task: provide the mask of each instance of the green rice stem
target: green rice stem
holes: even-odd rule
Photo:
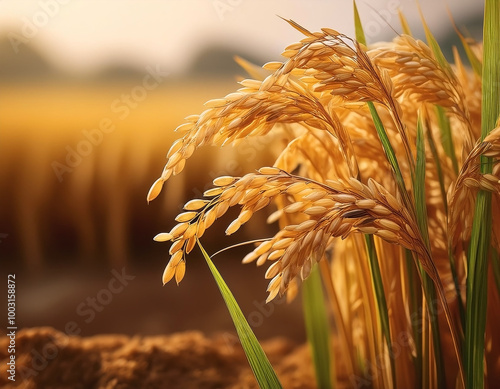
[[[332,364],[330,334],[330,329],[326,307],[325,297],[323,291],[321,276],[318,265],[315,265],[312,270],[308,278],[304,282],[302,288],[304,318],[308,342],[311,348],[317,383],[318,388],[333,388],[332,379]]]

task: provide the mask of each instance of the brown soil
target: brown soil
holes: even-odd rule
[[[121,389],[136,388],[258,388],[245,356],[234,335],[222,334],[209,339],[200,332],[187,332],[164,336],[150,336],[100,335],[88,337],[68,336],[49,327],[22,329],[16,335],[16,382],[9,381],[5,366],[9,357],[7,353],[9,338],[2,336],[0,340],[0,388],[52,388],[56,389],[71,388],[117,388]],[[282,337],[263,342],[263,347],[285,388],[315,388],[315,381],[307,346],[298,346]]]

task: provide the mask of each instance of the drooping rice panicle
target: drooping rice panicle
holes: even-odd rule
[[[213,182],[219,189],[215,191],[209,190],[208,195],[215,194],[210,198],[189,201],[184,208],[187,212],[181,213],[177,218],[180,222],[167,234],[158,238],[174,241],[170,250],[171,258],[163,282],[168,282],[177,272],[176,267],[183,262],[184,255],[193,249],[196,238],[200,238],[216,219],[224,215],[230,206],[241,206],[241,214],[227,227],[226,234],[233,234],[258,211],[270,204],[275,197],[284,196],[293,199],[291,204],[278,211],[298,217],[297,224],[288,225],[277,233],[274,237],[262,243],[253,251],[243,259],[244,263],[256,261],[258,266],[270,261],[274,262],[267,271],[266,278],[272,279],[269,289],[271,299],[285,292],[289,284],[295,277],[306,278],[315,262],[319,261],[332,238],[337,237],[345,238],[351,233],[357,231],[367,234],[372,234],[392,243],[397,243],[417,253],[424,259],[428,256],[421,237],[408,211],[401,202],[376,182],[370,179],[367,186],[352,178],[348,181],[338,180],[329,180],[324,184],[290,174],[276,168],[262,168],[259,172],[248,174],[240,178],[232,177],[221,177]],[[424,267],[429,265],[423,260]]]
[[[401,35],[385,47],[379,47],[369,52],[374,63],[388,72],[394,86],[394,97],[410,104],[415,102],[435,104],[446,108],[465,124],[466,128],[465,135],[465,149],[469,151],[474,142],[469,115],[461,85],[457,82],[456,77],[450,70],[441,66],[435,58],[431,50],[426,44],[407,35]]]
[[[464,249],[464,243],[469,241],[472,227],[472,222],[475,196],[481,190],[495,193],[499,193],[500,189],[500,127],[495,129],[485,138],[483,142],[477,144],[465,160],[459,175],[453,187],[450,197],[450,215],[448,223],[449,237],[449,245],[455,249],[456,255],[460,256],[460,251]],[[482,155],[494,158],[494,168],[492,173],[485,174],[481,174],[479,158]],[[493,228],[494,234],[498,234],[498,225],[494,223]],[[497,245],[497,251],[500,247]],[[498,244],[494,240],[493,243]]]

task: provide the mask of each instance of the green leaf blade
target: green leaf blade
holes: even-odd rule
[[[366,45],[366,39],[360,18],[360,17],[357,6],[355,1],[353,1],[354,14],[355,30],[356,40],[360,43]]]
[[[428,230],[426,198],[425,191],[425,175],[426,171],[425,160],[425,145],[423,127],[424,127],[423,118],[420,112],[419,113],[417,127],[417,158],[415,175],[414,190],[415,206],[416,210],[417,222],[422,235],[427,246],[430,246]]]
[[[200,249],[209,267],[225,302],[234,324],[239,338],[254,375],[260,387],[267,389],[282,388],[281,384],[268,359],[246,319],[236,301],[232,293],[208,255],[199,241],[197,241]]]
[[[488,277],[487,278],[492,226],[491,201],[491,192],[480,191],[477,196],[468,258],[467,295],[464,357],[467,388],[484,388],[484,364]],[[497,47],[500,40],[500,3],[496,0],[486,0],[484,14],[482,88],[481,139],[485,138],[494,127],[500,112],[500,98],[498,88],[500,84],[500,52]],[[489,173],[493,170],[491,158],[481,157],[481,173]]]
[[[408,22],[406,18],[400,9],[398,11],[398,15],[402,29],[404,34],[411,36],[413,36],[413,35]]]
[[[426,37],[427,42],[433,53],[437,61],[440,65],[448,74],[452,74],[452,70],[450,65],[446,59],[437,41],[430,30],[427,24],[419,6],[419,9],[422,23]]]

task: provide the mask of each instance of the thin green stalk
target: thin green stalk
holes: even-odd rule
[[[497,291],[500,295],[500,259],[499,254],[496,250],[492,250],[492,262],[491,260],[493,274]]]
[[[369,262],[370,271],[371,275],[377,303],[377,308],[382,329],[386,342],[388,351],[392,349],[392,342],[390,332],[390,327],[387,304],[383,285],[381,273],[376,250],[373,235],[365,235],[365,240]],[[396,375],[394,359],[390,356],[391,371],[391,375],[393,383],[393,387],[396,388]]]
[[[415,343],[416,353],[414,357],[415,377],[416,377],[415,388],[422,388],[422,365],[423,361],[422,352],[422,332],[419,323],[421,323],[421,317],[422,313],[420,309],[422,305],[422,296],[421,291],[422,289],[418,283],[418,276],[415,271],[417,262],[414,261],[412,252],[408,249],[404,249],[405,257],[406,272],[408,281],[409,302],[409,306],[413,338]]]
[[[484,360],[488,278],[488,256],[490,249],[492,222],[491,207],[491,192],[480,191],[477,196],[468,260],[467,297],[465,339],[465,364],[467,388],[484,388]],[[494,127],[500,112],[500,100],[498,90],[500,83],[500,51],[498,47],[500,40],[500,2],[496,0],[486,0],[484,17],[483,48],[482,93],[481,139],[485,138]],[[489,173],[493,170],[491,158],[481,157],[481,173]]]
[[[338,338],[341,345],[344,361],[347,367],[347,372],[354,376],[355,372],[355,360],[353,343],[351,331],[348,330],[346,323],[343,317],[341,308],[337,294],[333,285],[332,274],[327,260],[323,260],[319,262],[320,271],[322,278],[323,284],[325,287],[329,301],[330,301],[333,313],[334,322],[339,334]]]
[[[376,130],[380,139],[382,145],[386,156],[390,164],[393,171],[396,182],[398,186],[399,191],[408,210],[414,211],[414,207],[406,189],[406,185],[401,171],[393,148],[391,144],[379,115],[373,102],[367,102],[370,111],[375,125]]]
[[[465,326],[465,305],[463,299],[462,300],[461,288],[456,268],[456,264],[454,256],[450,247],[448,250],[448,256],[453,280],[456,293],[457,303],[459,311],[460,321],[463,329]]]
[[[427,211],[425,189],[425,173],[426,169],[424,132],[423,128],[425,124],[421,113],[419,112],[417,127],[417,157],[414,188],[414,193],[417,222],[428,251],[430,252],[430,242],[428,232]],[[438,387],[446,387],[445,372],[445,366],[442,353],[436,306],[437,297],[434,284],[428,274],[424,271],[423,267],[419,265],[426,300],[430,319],[436,370]]]
[[[426,134],[432,156],[435,164],[439,182],[441,195],[445,213],[448,216],[448,207],[446,189],[445,190],[444,179],[441,164],[430,126],[426,126],[427,128]],[[452,250],[449,248],[448,253],[449,262],[454,283],[456,295],[458,302],[459,312],[462,325],[465,323],[465,310],[463,301],[461,296],[460,289],[455,262]],[[445,145],[443,134],[447,134],[447,139],[449,139],[451,149],[452,161],[454,160],[454,164],[457,163],[451,136],[449,120],[445,114],[443,108],[439,106],[435,106],[436,113],[437,115],[442,136],[443,146]],[[458,164],[457,166],[456,174],[458,171]]]
[[[441,344],[441,337],[439,329],[437,303],[438,299],[434,284],[432,280],[424,270],[422,266],[419,263],[419,269],[421,276],[423,289],[426,301],[426,304],[429,316],[430,327],[432,339],[436,369],[437,382],[440,389],[446,387],[446,373],[445,369],[446,365],[444,362]]]
[[[309,344],[311,348],[315,370],[317,383],[318,388],[333,388],[331,377],[332,377],[331,366],[331,354],[330,331],[324,296],[319,268],[315,265],[308,278],[304,280],[302,288],[303,298],[303,307],[306,331]]]
[[[426,125],[426,136],[433,159],[436,166],[436,170],[439,183],[440,191],[445,214],[448,214],[447,196],[442,168],[437,149],[431,129],[429,125]]]
[[[466,388],[484,388],[484,367],[483,362],[484,356],[487,298],[487,271],[488,253],[490,248],[491,228],[491,194],[480,190],[477,197],[469,252],[468,263],[465,338],[464,358],[467,384]]]
[[[451,160],[455,174],[458,176],[459,168],[452,136],[450,122],[443,107],[439,106],[435,106],[436,116],[437,114],[438,123],[441,135],[441,140],[443,148],[445,152]]]
[[[401,9],[398,9],[398,15],[402,29],[404,34],[411,36],[412,36],[412,33],[410,27],[406,18],[402,12]]]
[[[431,388],[429,387],[434,386],[434,381],[431,376],[431,363],[430,344],[430,336],[428,316],[428,312],[422,304],[421,310],[422,308],[422,343],[423,354],[422,377],[422,389]],[[430,385],[432,381],[433,385]],[[421,270],[418,271],[421,273]]]
[[[247,358],[260,388],[266,388],[273,389],[282,387],[267,357],[259,343],[229,288],[199,241],[197,241],[200,249],[210,269],[225,302],[234,324],[239,338]]]

